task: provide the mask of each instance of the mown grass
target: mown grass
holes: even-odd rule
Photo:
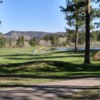
[[[84,52],[81,52],[75,53],[71,51],[70,52],[64,51],[54,51],[40,52],[34,53],[31,51],[35,48],[0,48],[0,84],[30,84],[36,84],[40,83],[40,84],[45,82],[56,81],[73,77],[90,76],[99,76],[100,74],[100,63],[99,61],[95,61],[93,60],[93,56],[95,53],[95,51],[92,51],[91,54],[91,64],[89,65],[85,65],[83,64],[84,60]],[[7,79],[6,77],[12,77],[14,78],[9,78]],[[39,47],[38,47],[34,49],[39,49]],[[6,78],[2,79],[2,77],[4,77]]]

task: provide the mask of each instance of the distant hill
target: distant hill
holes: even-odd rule
[[[25,40],[28,40],[32,38],[32,37],[37,38],[37,39],[42,38],[47,35],[50,34],[60,34],[58,35],[65,33],[63,32],[52,33],[48,32],[34,31],[11,31],[5,34],[5,35],[7,38],[18,39],[19,36],[24,36]]]

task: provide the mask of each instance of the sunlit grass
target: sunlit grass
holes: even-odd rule
[[[49,79],[37,78],[33,79],[35,78],[1,78],[0,81],[0,85],[31,85],[42,84],[48,82],[60,81],[57,79]]]

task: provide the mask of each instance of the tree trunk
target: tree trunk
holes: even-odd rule
[[[84,64],[90,64],[90,0],[86,0],[86,37],[85,50],[85,57]]]
[[[75,51],[73,52],[77,52],[78,48],[78,27],[76,25],[76,29],[75,38]]]

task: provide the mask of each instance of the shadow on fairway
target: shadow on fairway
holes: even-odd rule
[[[27,60],[25,61],[30,60],[36,60],[47,59],[51,59],[54,58],[52,59],[59,58],[66,58],[67,59],[73,57],[71,58],[76,58],[80,57],[80,58],[84,57],[84,51],[79,51],[76,53],[75,53],[71,51],[58,51],[56,52],[51,52],[40,54],[33,54],[35,53],[31,54],[18,54],[4,55],[0,55],[0,57],[3,57],[4,59],[13,60]],[[92,58],[94,54],[92,53],[95,53],[91,51],[91,56]],[[53,56],[54,54],[58,54],[58,56]],[[64,55],[62,56],[63,55],[59,56],[60,53]],[[68,55],[66,55],[67,52]]]
[[[20,57],[27,56],[29,57],[34,56],[32,55],[34,54],[9,54],[7,55],[0,55],[0,57],[15,57],[22,56]],[[40,56],[35,54],[34,55],[35,56]]]
[[[35,60],[42,59],[46,59],[59,58],[64,58],[69,59],[66,57],[74,57],[72,58],[79,57],[84,57],[84,55],[79,55],[67,56],[48,56],[42,57],[38,57],[34,55],[34,56],[30,58],[26,58],[18,57],[19,58],[11,57],[10,58],[6,57],[6,59],[17,60]]]
[[[60,61],[33,61],[29,62],[21,63],[8,64],[4,65],[0,65],[0,69],[1,77],[3,77],[3,75],[6,76],[5,74],[7,74],[7,76],[18,77],[27,77],[40,78],[38,77],[43,78],[62,78],[66,77],[66,75],[62,76],[50,75],[52,76],[48,75],[50,76],[47,75],[46,77],[45,72],[51,73],[49,72],[55,72],[53,73],[58,72],[60,73],[65,72],[69,72],[74,76],[75,75],[82,75],[81,71],[82,72],[84,71],[88,73],[87,76],[88,75],[95,75],[95,74],[89,73],[88,72],[97,72],[96,75],[98,73],[99,73],[98,71],[100,70],[100,64],[96,65],[90,64],[91,65],[78,64],[74,64],[66,62]],[[77,72],[78,73],[72,73],[70,72]],[[32,74],[29,73],[36,73],[32,75]],[[19,72],[23,74],[18,74]],[[38,73],[42,73],[42,77],[41,74]],[[23,73],[28,73],[26,74]],[[44,72],[44,76],[43,74]]]

